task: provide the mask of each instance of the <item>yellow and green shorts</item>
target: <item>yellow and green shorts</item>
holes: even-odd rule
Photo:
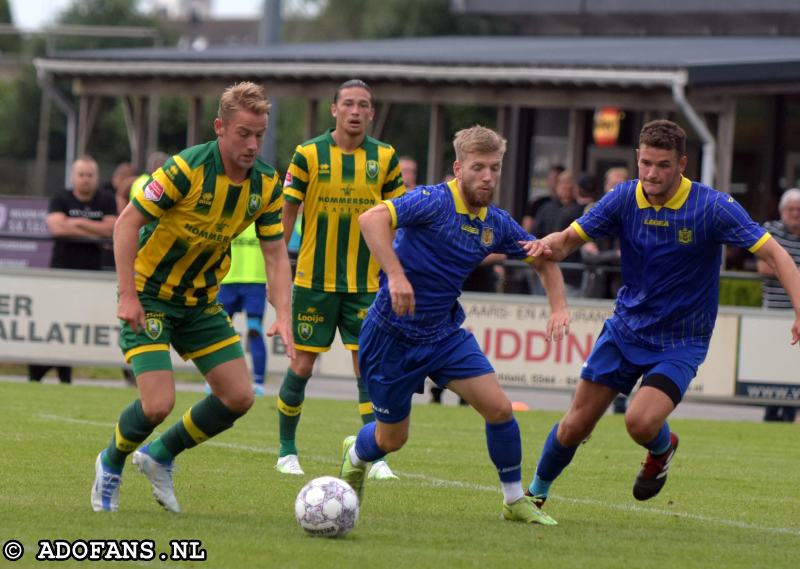
[[[361,325],[377,293],[351,293],[319,291],[295,286],[293,290],[292,307],[292,317],[294,344],[297,349],[312,352],[324,352],[330,349],[337,327],[346,350],[357,351]]]
[[[145,311],[145,328],[134,332],[126,322],[121,322],[119,343],[126,361],[132,364],[135,376],[147,371],[172,370],[169,350],[171,344],[184,360],[191,359],[204,375],[219,364],[244,356],[239,337],[222,305],[216,302],[200,306],[186,306],[174,304],[139,293],[139,299]]]

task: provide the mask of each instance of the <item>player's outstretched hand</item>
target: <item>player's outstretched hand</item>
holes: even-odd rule
[[[295,358],[296,353],[293,341],[293,335],[290,321],[275,321],[265,334],[269,337],[274,337],[272,336],[279,335],[284,345],[286,355],[291,359]]]
[[[537,258],[548,257],[552,256],[552,248],[546,238],[530,241],[519,241],[518,243],[527,254],[531,257]]]
[[[791,330],[792,334],[792,339],[791,344],[793,345],[798,344],[798,341],[800,341],[800,318],[796,318],[793,325]]]
[[[546,341],[558,341],[567,336],[569,332],[570,316],[568,309],[553,311],[548,321],[546,331]]]
[[[388,276],[388,286],[391,298],[393,311],[399,316],[409,315],[413,316],[415,312],[415,297],[413,287],[404,274],[399,274],[392,276]]]
[[[117,313],[117,317],[121,320],[125,321],[136,334],[139,328],[145,331],[145,312],[136,292],[132,294],[121,294],[118,301]]]

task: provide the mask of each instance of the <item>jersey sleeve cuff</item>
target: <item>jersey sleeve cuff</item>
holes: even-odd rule
[[[582,239],[586,242],[592,241],[592,239],[583,229],[576,221],[575,221],[570,224],[570,227],[574,229]]]
[[[135,198],[131,200],[131,201],[136,209],[149,221],[152,221],[158,218],[151,213]]]
[[[391,229],[397,229],[397,215],[395,207],[393,203],[389,200],[383,200],[381,203],[385,204],[389,211],[391,218]]]
[[[765,233],[757,242],[748,249],[752,253],[754,253],[760,249],[771,237],[771,233]]]

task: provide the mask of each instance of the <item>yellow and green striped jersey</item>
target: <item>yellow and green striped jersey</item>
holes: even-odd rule
[[[267,282],[264,259],[255,225],[250,225],[237,237],[231,242],[231,261],[229,271],[222,281],[222,284],[244,283],[257,284],[263,284]]]
[[[302,234],[295,280],[295,286],[331,292],[375,292],[378,288],[378,264],[372,256],[361,234],[357,220],[358,215],[384,200],[399,197],[405,193],[396,153],[391,146],[367,136],[360,147],[351,153],[345,153],[335,144],[331,130],[297,147],[287,173],[283,191],[286,201],[304,204]]]
[[[150,222],[140,230],[139,247],[135,263],[136,287],[139,292],[181,305],[192,306],[210,304],[216,297],[220,282],[229,269],[231,241],[254,222],[259,240],[271,240],[283,238],[281,215],[283,200],[280,180],[274,168],[257,160],[247,179],[240,183],[234,183],[225,174],[217,143],[213,141],[186,150],[170,158],[133,197],[132,203]]]

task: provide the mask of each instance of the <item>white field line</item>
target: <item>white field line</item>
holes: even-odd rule
[[[639,506],[635,504],[614,504],[594,499],[570,498],[552,494],[553,498],[573,504],[586,505],[638,513],[672,517],[746,530],[777,534],[800,536],[800,529],[795,527],[772,527],[678,511]],[[454,480],[443,479],[417,473],[395,471],[398,475],[402,475],[402,479],[411,479],[433,487],[446,487],[485,492],[499,492],[499,486],[489,486]],[[274,447],[251,446],[207,440],[203,445],[216,447],[241,452],[249,452],[274,456],[278,456],[278,449]],[[38,417],[45,420],[95,426],[113,430],[115,423],[79,419],[56,415],[40,413]],[[316,462],[338,465],[339,461],[328,455],[323,456],[304,454],[304,457]]]

